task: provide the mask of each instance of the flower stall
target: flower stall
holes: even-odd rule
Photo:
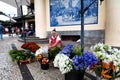
[[[12,60],[20,63],[21,64],[23,62],[30,63],[33,58],[37,61],[41,62],[40,63],[41,69],[45,70],[49,69],[49,56],[52,54],[54,60],[53,61],[53,65],[59,69],[61,73],[65,75],[65,80],[82,80],[84,79],[84,75],[87,69],[93,72],[98,79],[103,80],[116,80],[119,76],[120,78],[120,50],[116,48],[112,48],[111,46],[101,43],[99,43],[95,45],[91,46],[90,51],[84,51],[82,52],[80,45],[67,44],[67,45],[61,48],[55,48],[55,49],[50,51],[48,48],[48,46],[39,46],[35,43],[33,42],[29,42],[22,45],[21,48],[23,48],[23,50],[10,50],[9,53],[12,58]]]

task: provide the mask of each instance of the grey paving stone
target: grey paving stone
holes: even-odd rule
[[[35,62],[27,65],[29,69],[35,80],[40,80],[38,79],[43,80],[64,80],[64,75],[61,74],[60,71],[52,66],[49,66],[51,67],[47,70],[42,70],[40,66],[40,63],[39,62]]]

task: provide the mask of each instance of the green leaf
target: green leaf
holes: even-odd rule
[[[81,45],[77,45],[74,49],[75,53],[80,56],[82,55],[82,50],[80,46]]]
[[[101,51],[100,48],[100,46],[96,47],[94,51],[97,52],[97,51]]]
[[[50,56],[55,57],[59,52],[60,50],[61,52],[61,48],[60,47],[56,47],[56,48],[50,50],[49,52]]]
[[[12,61],[17,61],[18,63],[19,60],[23,60],[27,59],[31,57],[36,57],[32,55],[34,54],[29,53],[25,53],[25,51],[23,50],[10,50],[9,53],[10,57],[11,55]]]
[[[101,75],[102,69],[101,65],[99,65],[95,67],[94,70],[96,75],[100,77]]]
[[[109,47],[108,45],[104,45],[103,48],[105,51],[108,51]]]

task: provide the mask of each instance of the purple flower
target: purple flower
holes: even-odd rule
[[[62,53],[69,57],[70,57],[71,52],[72,54],[73,49],[73,45],[71,44],[69,44],[65,46],[60,53]]]
[[[76,70],[83,70],[87,68],[88,67],[90,67],[94,64],[98,63],[98,59],[93,55],[93,53],[88,52],[84,52],[82,56],[75,55],[72,59],[73,60],[73,64]]]

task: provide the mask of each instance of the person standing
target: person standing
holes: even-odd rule
[[[0,40],[4,39],[3,38],[3,27],[1,23],[0,24]]]

